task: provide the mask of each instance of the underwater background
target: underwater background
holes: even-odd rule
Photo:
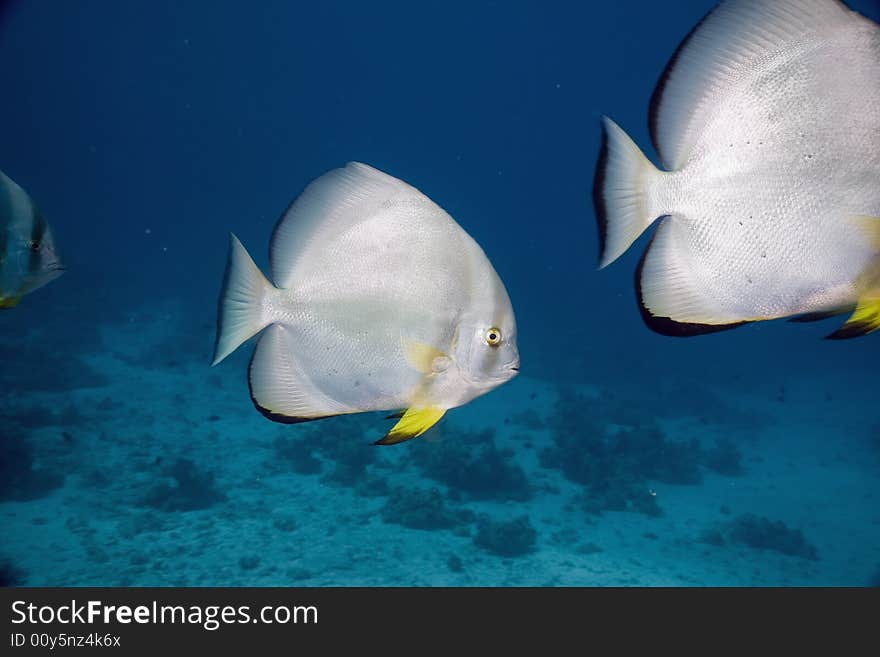
[[[678,44],[715,2],[707,0],[669,2],[226,2],[30,1],[0,3],[0,168],[32,195],[51,224],[68,269],[64,276],[0,314],[0,578],[5,585],[860,585],[880,584],[880,409],[876,394],[879,336],[825,342],[843,318],[812,324],[765,323],[683,341],[656,335],[642,324],[632,275],[647,237],[607,270],[596,271],[598,247],[591,193],[603,113],[613,117],[641,146],[648,146],[647,107],[656,82]],[[418,187],[447,210],[483,247],[508,288],[518,318],[522,373],[515,380],[451,413],[424,437],[395,447],[371,446],[392,425],[380,413],[289,426],[268,422],[250,403],[246,378],[249,347],[210,369],[217,300],[232,230],[265,269],[270,234],[277,218],[311,179],[351,160],[367,162]],[[880,21],[878,2],[852,0],[849,6]]]

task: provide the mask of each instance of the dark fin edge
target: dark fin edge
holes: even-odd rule
[[[843,340],[861,337],[878,330],[876,326],[870,322],[852,322],[843,325],[840,329],[824,338],[828,340]]]
[[[657,134],[657,128],[659,120],[659,114],[666,85],[682,54],[696,33],[700,29],[715,10],[714,7],[694,26],[677,47],[662,73],[655,86],[649,103],[648,124],[651,141],[664,166],[669,167],[670,163],[666,161],[661,151]]]
[[[644,322],[648,328],[661,335],[672,337],[690,337],[726,331],[750,323],[746,321],[736,322],[728,324],[714,325],[683,322],[679,322],[668,317],[657,316],[652,314],[643,301],[641,282],[643,268],[648,254],[656,236],[656,231],[640,260],[635,275],[635,285],[640,313]]]
[[[605,251],[607,239],[608,214],[603,191],[605,183],[605,172],[607,167],[608,153],[608,139],[606,131],[603,126],[602,131],[600,153],[597,162],[594,177],[592,195],[598,233],[599,253],[599,261],[601,261]]]
[[[394,445],[402,443],[418,437],[416,434],[406,435],[399,435],[396,437],[392,437],[389,433],[382,438],[374,442],[373,445],[379,446]]]
[[[267,418],[275,422],[286,424],[296,424],[323,419],[334,416],[302,417],[290,416],[275,412],[260,405],[254,396],[252,388],[250,384],[250,371],[253,364],[253,359],[256,351],[252,354],[248,369],[248,376],[249,392],[252,403],[259,412]]]
[[[820,321],[834,317],[848,312],[847,308],[838,310],[825,311],[806,313],[789,318],[787,321],[793,323],[807,323]]]
[[[392,437],[390,432],[380,439],[374,442],[373,445],[379,445],[384,446],[389,445],[393,445],[405,442],[424,435],[427,431],[426,430],[421,433],[413,434],[406,434],[399,432],[396,436]],[[407,412],[404,410],[387,416],[387,419],[400,419]],[[436,425],[431,425],[428,429],[429,429]]]

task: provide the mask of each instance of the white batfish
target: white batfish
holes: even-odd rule
[[[65,269],[58,255],[50,227],[28,194],[0,170],[0,310],[16,307],[23,296],[41,287],[62,274]]]
[[[423,434],[449,409],[460,406],[511,379],[519,370],[514,313],[505,287],[481,248],[445,211],[412,186],[364,164],[351,163],[315,179],[293,203],[276,226],[270,245],[271,283],[263,276],[234,234],[221,298],[214,363],[219,363],[245,340],[262,331],[249,367],[250,394],[256,407],[271,420],[290,423],[364,411],[405,409],[398,423],[378,444],[393,444]]]
[[[636,279],[642,314],[649,327],[666,335],[695,335],[762,320],[794,316],[801,322],[852,311],[847,323],[829,338],[856,337],[880,327],[880,26],[834,0],[728,0],[712,11],[680,46],[655,90],[650,117],[651,137],[667,171],[657,170],[618,126],[605,118],[605,141],[593,190],[602,241],[601,267],[615,261],[658,217],[663,217],[642,260]]]

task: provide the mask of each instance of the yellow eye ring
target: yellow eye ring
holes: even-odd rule
[[[502,339],[502,334],[500,330],[496,327],[490,327],[486,332],[484,337],[486,342],[489,346],[496,347],[501,343]]]

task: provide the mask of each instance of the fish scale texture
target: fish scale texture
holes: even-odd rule
[[[652,206],[658,214],[671,214],[659,231],[642,271],[643,302],[650,311],[665,314],[674,309],[680,321],[711,324],[782,316],[849,306],[857,296],[856,282],[877,254],[854,216],[880,216],[880,62],[880,29],[853,14],[848,22],[766,54],[743,70],[735,71],[734,80],[715,97],[709,89],[701,102],[713,105],[701,130],[690,129],[696,136],[683,169],[661,177],[653,192]],[[686,272],[687,282],[672,285]],[[675,249],[663,243],[675,239]]]
[[[273,278],[284,287],[267,295],[263,316],[266,323],[276,323],[284,328],[270,352],[256,361],[250,377],[255,399],[274,413],[312,417],[334,413],[394,409],[430,405],[452,409],[503,382],[469,381],[485,376],[463,358],[441,376],[428,376],[407,360],[407,344],[423,343],[456,360],[456,349],[471,343],[475,327],[489,327],[503,320],[511,327],[509,339],[514,340],[513,315],[505,288],[481,248],[445,211],[416,189],[367,165],[355,163],[329,173],[312,183],[288,211],[276,230],[271,245]],[[275,394],[274,407],[262,403],[260,390],[278,390],[272,383],[274,362],[289,362],[298,383],[297,400],[285,403]],[[483,351],[494,351],[483,343]]]

